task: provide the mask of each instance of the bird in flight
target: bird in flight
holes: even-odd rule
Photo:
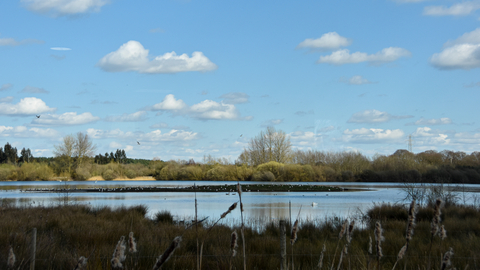
[[[140,142],[137,141],[137,144],[140,145]]]
[[[40,118],[40,115],[36,115],[36,118]]]

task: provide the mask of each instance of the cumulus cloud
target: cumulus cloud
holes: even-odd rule
[[[116,51],[110,53],[103,57],[96,65],[107,72],[120,72],[135,71],[141,73],[148,73],[152,74],[159,73],[174,73],[192,71],[198,71],[203,72],[217,69],[217,65],[213,63],[201,52],[193,52],[191,58],[186,54],[178,55],[174,52],[164,54],[153,58],[153,60],[149,60],[149,50],[145,49],[141,43],[137,41],[131,40],[124,44]]]
[[[59,135],[57,131],[49,128],[45,129],[33,127],[34,128],[28,128],[24,126],[18,126],[14,127],[8,126],[0,126],[0,137],[12,137],[35,138],[47,138],[56,137]]]
[[[131,114],[127,114],[125,113],[121,115],[117,116],[109,116],[105,118],[105,121],[114,122],[136,122],[143,121],[147,119],[147,116],[146,118],[147,112],[145,111],[139,111]]]
[[[194,132],[178,130],[173,129],[166,133],[163,133],[159,130],[155,130],[147,133],[139,132],[131,132],[129,131],[125,132],[119,129],[111,130],[103,130],[90,128],[86,130],[89,137],[96,139],[111,138],[126,140],[136,140],[144,142],[151,142],[174,141],[189,141],[198,139],[199,137],[198,133]]]
[[[27,86],[19,92],[24,93],[49,93],[49,91],[48,91],[43,88],[34,87],[30,86]]]
[[[202,120],[240,120],[242,119],[239,114],[237,109],[234,104],[230,104],[223,102],[217,102],[210,100],[205,100],[191,106],[189,106],[180,99],[176,99],[171,93],[164,98],[162,102],[154,105],[149,109],[153,111],[168,112],[172,113],[174,115],[183,115]],[[249,120],[253,117],[245,117],[244,120]]]
[[[467,1],[455,4],[449,7],[443,6],[428,6],[424,8],[423,14],[429,16],[463,16],[468,15],[474,12],[480,8],[480,1],[477,0],[473,1]]]
[[[475,30],[465,34],[455,40],[446,42],[444,45],[444,49],[442,52],[433,54],[429,62],[436,68],[445,70],[460,69],[465,69],[467,70],[480,67],[480,27]]]
[[[5,91],[13,87],[13,84],[7,83],[8,84],[4,84],[0,87],[0,91]]]
[[[451,119],[449,118],[428,119],[427,119],[422,118],[412,123],[406,124],[409,125],[442,125],[451,124],[453,123]]]
[[[282,119],[272,119],[270,120],[265,121],[260,125],[263,127],[273,126],[276,125],[283,123],[284,120]]]
[[[349,39],[341,36],[335,32],[330,32],[322,35],[320,38],[314,39],[306,39],[298,45],[296,49],[307,48],[324,51],[340,49],[338,48],[348,46],[353,42]]]
[[[392,143],[397,142],[401,142],[404,135],[403,131],[399,129],[392,130],[388,129],[384,130],[385,129],[377,129],[369,128],[371,129],[364,128],[359,129],[355,129],[351,130],[347,129],[343,132],[342,140],[345,142],[358,143],[383,143],[388,142]]]
[[[89,111],[78,115],[76,112],[67,112],[59,115],[57,114],[49,114],[43,115],[39,118],[34,119],[32,122],[33,125],[46,126],[59,126],[68,125],[66,126],[74,125],[78,125],[85,124],[93,122],[100,120],[100,118],[92,115]]]
[[[20,100],[20,102],[16,104],[12,104],[8,102],[0,102],[0,115],[18,116],[22,116],[39,114],[47,112],[52,112],[56,110],[56,108],[51,108],[47,106],[45,102],[40,99],[33,97],[27,97]]]
[[[414,139],[415,145],[422,146],[433,146],[444,145],[449,144],[451,140],[447,137],[449,136],[440,131],[434,130],[428,127],[419,127],[415,132],[411,134]]]
[[[398,116],[392,115],[386,112],[382,112],[374,109],[372,110],[366,110],[353,114],[351,118],[346,122],[351,123],[381,123],[396,119],[402,119],[414,117],[409,115],[402,116]]]
[[[54,16],[62,16],[79,14],[95,12],[99,12],[101,8],[109,2],[108,0],[20,0],[25,6],[28,9],[34,12],[42,14],[48,14]]]
[[[361,52],[350,53],[348,49],[339,50],[332,53],[330,55],[322,56],[317,61],[317,63],[326,63],[336,65],[351,64],[356,63],[367,62],[374,65],[377,65],[385,63],[392,62],[402,57],[410,57],[411,53],[407,50],[402,48],[396,47],[390,47],[382,50],[374,54],[369,54]]]
[[[21,40],[19,41],[13,38],[0,38],[0,46],[15,46],[31,44],[43,44],[44,42],[45,41],[34,39],[27,39]]]
[[[219,97],[222,98],[223,98],[223,103],[230,104],[240,104],[249,102],[249,97],[246,93],[236,92],[232,92],[223,95]]]

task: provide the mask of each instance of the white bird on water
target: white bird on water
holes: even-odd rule
[[[318,205],[318,203],[314,202],[312,202],[312,207],[314,207]]]

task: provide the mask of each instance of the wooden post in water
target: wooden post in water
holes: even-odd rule
[[[32,233],[31,249],[31,253],[30,270],[34,270],[35,268],[35,262],[36,244],[36,239],[37,229],[35,228],[33,228]]]
[[[281,221],[280,219],[280,269],[283,270],[287,270],[287,266],[286,262],[287,258],[286,251],[286,221],[282,219]]]

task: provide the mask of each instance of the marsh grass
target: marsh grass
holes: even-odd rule
[[[36,269],[74,269],[78,264],[80,255],[89,255],[87,269],[111,269],[112,254],[121,236],[128,236],[131,231],[135,232],[136,249],[135,260],[131,261],[132,254],[127,253],[127,259],[123,263],[127,269],[152,269],[159,255],[164,253],[170,246],[175,237],[181,235],[183,240],[168,261],[163,264],[162,269],[196,269],[196,231],[176,223],[156,222],[146,216],[146,206],[112,209],[105,207],[90,207],[79,205],[72,205],[49,207],[14,207],[2,203],[0,213],[0,269],[8,269],[8,254],[12,246],[16,258],[14,269],[28,269],[32,228],[37,228],[37,240]],[[368,267],[369,254],[368,252],[369,240],[373,233],[377,221],[381,222],[385,240],[381,243],[383,256],[381,260],[382,269],[391,269],[397,261],[399,252],[405,244],[405,228],[408,221],[408,205],[379,205],[371,210],[380,219],[370,219],[367,214],[362,224],[356,222],[355,233],[348,247],[348,254],[343,255],[343,269],[372,269],[377,266],[375,261]],[[449,235],[438,246],[439,240],[432,247],[432,269],[441,269],[446,250],[452,247],[456,256],[449,256],[451,267],[464,270],[468,263],[470,269],[478,269],[480,256],[480,212],[477,208],[465,206],[450,206],[442,209],[441,220]],[[320,217],[316,220],[302,221],[298,224],[299,233],[295,245],[295,269],[315,269],[319,263],[319,259],[323,253],[322,270],[338,266],[338,262],[333,260],[342,223],[337,220]],[[278,241],[280,233],[278,222],[265,223],[261,228],[245,226],[244,233],[248,243],[245,251],[248,257],[246,269],[278,269],[280,264],[279,259],[280,246]],[[231,234],[233,230],[239,231],[240,225],[232,227],[219,223],[209,231],[204,244],[202,269],[230,269],[243,269],[243,256],[232,257],[231,242]],[[414,237],[411,238],[408,248],[408,269],[423,269],[427,268],[433,213],[432,208],[419,208],[417,217]],[[198,236],[203,238],[212,224],[198,224]],[[399,213],[399,219],[393,216],[385,217],[382,210],[388,209]],[[397,269],[404,269],[406,260],[398,260]],[[340,246],[343,252],[345,238]],[[245,224],[257,224],[252,221]],[[420,213],[426,214],[421,218]]]

